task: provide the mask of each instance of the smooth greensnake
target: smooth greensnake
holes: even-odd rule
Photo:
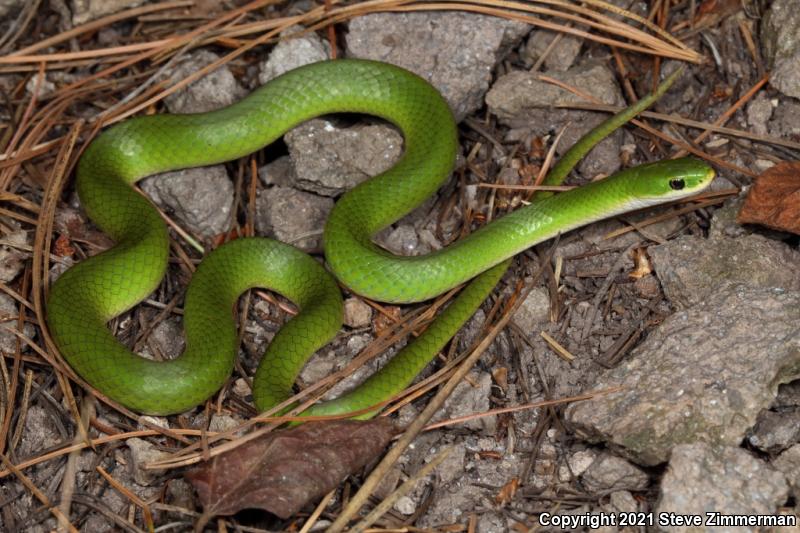
[[[152,115],[125,120],[102,133],[89,145],[78,164],[76,186],[83,206],[91,219],[117,243],[113,247],[70,268],[52,285],[48,300],[48,329],[64,357],[79,375],[105,395],[136,411],[154,414],[180,413],[200,404],[216,392],[230,376],[238,349],[238,337],[233,313],[239,296],[249,288],[264,287],[278,292],[296,304],[301,311],[277,332],[254,375],[253,390],[255,405],[261,412],[287,399],[304,362],[338,332],[342,321],[342,297],[336,279],[356,294],[384,302],[405,303],[427,300],[473,279],[427,329],[363,384],[344,396],[311,408],[311,414],[337,414],[371,407],[404,390],[474,312],[497,283],[514,255],[553,236],[596,221],[637,209],[684,198],[706,188],[715,174],[705,162],[684,158],[635,167],[571,191],[544,197],[497,219],[443,249],[421,256],[399,257],[372,243],[373,236],[421,204],[447,180],[457,156],[457,129],[447,102],[430,84],[410,72],[385,63],[350,59],[314,63],[277,77],[236,104],[208,113],[184,115]],[[315,259],[286,244],[264,238],[240,238],[215,249],[201,262],[188,288],[184,304],[185,352],[174,360],[153,361],[134,354],[111,334],[107,323],[151,294],[166,274],[170,235],[157,209],[131,186],[138,180],[156,173],[229,161],[261,149],[292,128],[314,117],[339,112],[371,114],[393,123],[404,136],[404,152],[396,165],[343,194],[331,212],[324,231],[324,252],[333,277]],[[565,156],[545,183],[558,184],[593,145],[654,101],[659,91],[590,132]]]

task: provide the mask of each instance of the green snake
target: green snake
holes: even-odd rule
[[[514,255],[557,234],[628,211],[683,198],[704,189],[713,178],[712,168],[695,159],[679,159],[636,167],[568,192],[545,197],[494,221],[453,244],[426,256],[398,257],[373,244],[371,237],[421,204],[446,181],[454,165],[457,149],[457,130],[450,109],[439,93],[423,79],[396,66],[364,60],[337,60],[312,64],[283,74],[230,107],[202,114],[142,116],[124,121],[103,132],[87,147],[77,166],[76,188],[88,216],[117,243],[111,248],[70,268],[52,285],[48,298],[48,325],[53,339],[68,363],[90,385],[117,402],[142,413],[167,414],[183,412],[207,400],[230,378],[239,345],[233,312],[240,294],[252,287],[265,287],[285,296],[299,307],[300,313],[285,324],[268,347],[252,382],[256,408],[266,410],[290,397],[295,378],[308,357],[335,336],[342,322],[342,299],[338,283],[316,260],[285,244],[265,238],[238,239],[218,247],[203,260],[194,275],[184,301],[185,353],[171,361],[152,361],[135,354],[113,336],[106,324],[147,297],[161,282],[168,262],[169,234],[157,209],[131,186],[141,178],[160,172],[229,161],[253,153],[307,119],[330,113],[363,113],[383,118],[398,127],[404,136],[404,155],[391,169],[353,188],[337,201],[324,230],[324,253],[333,276],[355,293],[384,302],[405,303],[427,300],[474,278],[418,339],[411,342],[382,369],[349,394],[314,408],[313,415],[347,412],[373,406],[403,390],[477,308],[499,280]],[[654,100],[657,95],[591,131],[556,167],[546,183],[560,183],[583,152]]]

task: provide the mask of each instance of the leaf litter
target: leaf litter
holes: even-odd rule
[[[259,508],[285,519],[297,513],[308,503],[318,499],[338,486],[347,475],[355,474],[376,458],[382,452],[396,432],[393,422],[384,416],[367,421],[337,420],[310,422],[291,429],[272,432],[244,444],[235,449],[217,456],[186,473],[186,477],[196,489],[204,509],[203,515],[196,525],[196,530],[200,530],[215,515],[231,515],[248,508]]]

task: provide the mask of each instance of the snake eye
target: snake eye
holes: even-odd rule
[[[685,183],[683,179],[673,179],[669,181],[670,188],[674,190],[681,190],[685,187]]]

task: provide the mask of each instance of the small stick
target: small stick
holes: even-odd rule
[[[575,356],[559,343],[551,336],[545,331],[541,331],[540,335],[560,357],[568,362],[574,361]]]

